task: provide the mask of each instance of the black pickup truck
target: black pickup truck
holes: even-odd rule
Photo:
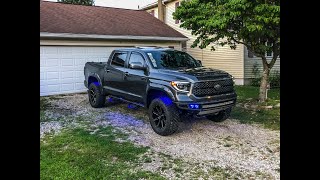
[[[92,107],[98,108],[105,105],[106,96],[116,98],[138,106],[148,108],[148,113],[151,125],[154,131],[158,134],[163,136],[173,134],[178,128],[178,122],[190,116],[205,116],[210,120],[217,122],[223,121],[229,117],[232,107],[235,105],[237,96],[234,87],[233,77],[229,74],[223,71],[215,69],[203,67],[200,61],[195,59],[185,52],[180,51],[168,48],[150,47],[142,47],[138,48],[130,48],[113,50],[107,62],[86,62],[84,69],[85,80],[84,83],[88,90],[89,101]]]

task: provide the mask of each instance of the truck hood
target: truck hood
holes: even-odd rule
[[[166,74],[171,76],[175,76],[179,79],[184,79],[188,80],[192,82],[192,81],[211,80],[222,77],[227,77],[230,75],[226,72],[221,70],[210,68],[202,67],[198,67],[200,68],[194,68],[178,70],[160,69],[159,70],[160,73]]]

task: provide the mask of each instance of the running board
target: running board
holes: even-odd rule
[[[143,104],[134,102],[127,100],[124,99],[120,97],[112,96],[114,95],[109,95],[110,98],[114,98],[122,101],[136,105],[141,107],[145,107]]]

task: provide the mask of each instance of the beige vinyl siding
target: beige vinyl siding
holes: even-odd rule
[[[125,47],[144,46],[154,46],[165,47],[174,46],[175,49],[181,50],[181,43],[179,42],[156,41],[129,41],[131,40],[123,41],[98,41],[70,40],[40,40],[40,45],[54,46],[57,45],[62,46],[60,45],[69,46],[96,46],[94,47],[101,46],[120,47]]]
[[[184,29],[179,27],[180,23],[176,25],[172,14],[175,10],[175,3],[179,1],[174,1],[169,3],[166,3],[165,7],[166,11],[165,16],[165,23],[189,38],[190,39],[187,43],[187,52],[197,59],[201,60],[204,66],[210,67],[227,71],[235,77],[235,78],[240,80],[238,84],[243,84],[242,79],[243,81],[244,75],[244,62],[243,45],[238,45],[237,49],[233,50],[228,46],[221,47],[221,46],[215,47],[216,51],[211,51],[211,46],[204,49],[196,48],[190,48],[193,42],[196,38],[195,36],[191,35],[191,31]],[[156,8],[152,8],[156,12],[158,11],[156,6]]]
[[[245,79],[247,80],[253,78],[254,78],[254,74],[252,72],[253,68],[255,63],[257,63],[258,67],[260,73],[262,73],[263,69],[262,62],[261,58],[257,57],[249,58],[248,56],[248,52],[247,48],[244,48],[244,59],[245,67],[244,65],[245,73]],[[280,73],[280,59],[278,56],[278,60],[277,58],[276,62],[271,70],[271,74],[272,73],[276,71]],[[267,57],[267,61],[270,62],[272,57]]]
[[[153,8],[146,11],[149,13],[153,10],[154,10],[154,17],[158,18],[158,8],[156,7],[157,8]]]

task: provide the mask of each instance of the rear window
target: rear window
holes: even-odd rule
[[[127,53],[125,52],[116,52],[113,57],[111,63],[112,65],[117,66],[124,67],[125,62],[127,55]]]

